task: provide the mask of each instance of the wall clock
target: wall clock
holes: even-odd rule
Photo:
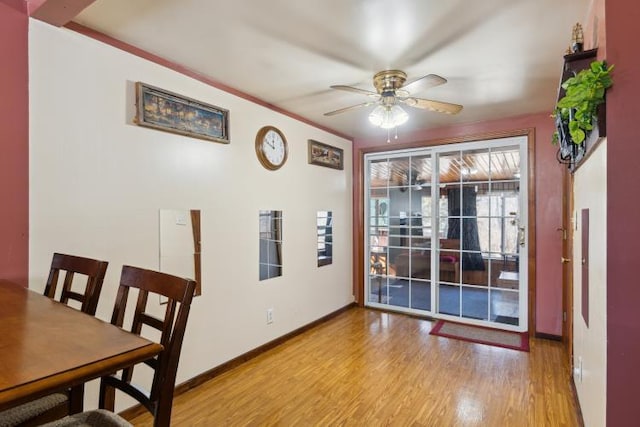
[[[288,153],[288,147],[286,139],[284,135],[280,130],[273,126],[264,126],[257,132],[255,144],[255,148],[257,156],[261,164],[266,168],[270,170],[276,170],[283,166],[287,159]]]

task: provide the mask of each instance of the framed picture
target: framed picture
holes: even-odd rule
[[[335,147],[313,140],[308,140],[308,163],[331,168],[343,170],[344,166],[344,158],[343,149]]]
[[[229,144],[229,111],[218,107],[194,100],[141,82],[136,82],[136,116],[134,121],[137,125],[202,139]]]

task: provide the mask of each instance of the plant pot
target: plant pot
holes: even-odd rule
[[[578,144],[574,143],[569,132],[569,121],[573,118],[574,110],[569,111],[569,120],[563,120],[560,115],[556,116],[556,126],[558,133],[558,139],[559,149],[557,154],[557,158],[560,163],[569,165],[569,168],[582,158],[585,153],[586,140]],[[594,117],[594,125],[597,126],[597,118]]]

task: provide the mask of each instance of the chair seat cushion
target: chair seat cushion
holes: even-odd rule
[[[449,255],[440,255],[440,262],[453,263],[459,262],[457,256]]]
[[[0,412],[0,427],[7,427],[16,426],[32,419],[59,405],[65,403],[68,399],[67,395],[63,393],[55,393],[43,397],[23,404]]]
[[[88,427],[92,426],[105,427],[132,427],[132,424],[131,424],[113,412],[101,409],[97,409],[77,414],[71,415],[53,422],[45,424],[40,427]]]

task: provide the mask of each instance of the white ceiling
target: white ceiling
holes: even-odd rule
[[[350,137],[386,137],[386,132],[370,125],[366,119],[373,106],[326,118],[322,113],[368,101],[364,95],[330,89],[329,85],[342,84],[373,91],[372,78],[375,72],[385,69],[400,69],[408,73],[408,81],[431,73],[446,77],[447,84],[411,94],[419,97],[461,104],[465,107],[456,117],[409,107],[410,121],[401,127],[401,132],[495,119],[530,113],[551,112],[557,93],[563,55],[570,42],[572,26],[586,17],[591,0],[263,0],[98,0],[73,19],[78,23],[187,67],[212,79]]]

